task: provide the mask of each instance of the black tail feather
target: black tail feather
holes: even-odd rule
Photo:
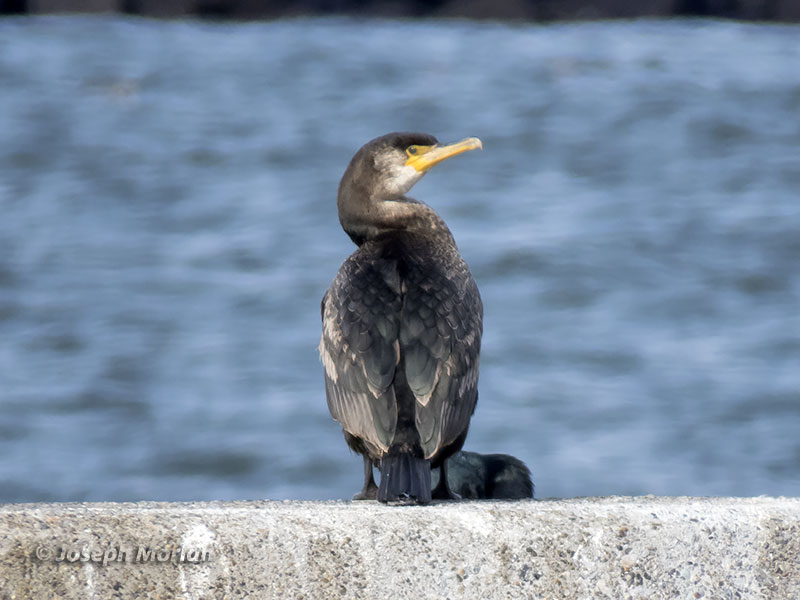
[[[377,497],[379,501],[384,503],[395,500],[413,499],[418,503],[429,503],[431,499],[431,469],[429,460],[417,457],[407,452],[403,452],[390,449],[389,453],[382,458],[380,467],[381,479]]]

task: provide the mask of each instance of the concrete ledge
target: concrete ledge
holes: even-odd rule
[[[376,503],[312,502],[25,504],[0,506],[0,598],[281,598],[614,598],[713,598],[717,599],[800,598],[800,499],[772,498],[731,499],[649,498],[597,498],[543,501],[446,503],[429,506],[384,506]]]

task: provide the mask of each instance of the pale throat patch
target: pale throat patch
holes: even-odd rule
[[[384,187],[385,192],[391,195],[403,196],[424,176],[424,172],[417,171],[414,167],[404,164],[404,160],[398,160],[397,154],[391,153],[387,153],[377,156],[375,162],[376,168],[386,176]]]

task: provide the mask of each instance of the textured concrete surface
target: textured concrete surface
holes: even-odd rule
[[[29,504],[0,506],[0,598],[119,598],[274,598],[287,599],[338,598],[589,598],[638,599],[649,598],[779,599],[800,598],[800,499],[770,498],[730,499],[652,498],[647,497],[501,502],[481,501],[414,506],[383,506],[376,503],[312,502]]]

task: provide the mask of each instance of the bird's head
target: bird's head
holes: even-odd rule
[[[360,148],[353,157],[340,183],[338,197],[339,216],[345,230],[355,239],[353,231],[365,229],[375,231],[392,228],[391,223],[396,218],[398,225],[402,225],[402,218],[408,212],[397,206],[398,202],[408,204],[405,194],[435,165],[456,155],[483,147],[479,138],[468,138],[453,144],[441,145],[434,136],[421,133],[391,133],[372,140]]]
[[[422,133],[391,133],[372,140],[360,148],[353,158],[341,182],[349,179],[356,183],[362,183],[370,188],[370,195],[377,199],[395,199],[404,195],[435,165],[453,156],[482,147],[481,141],[477,138],[469,138],[453,144],[441,145],[434,136]]]

